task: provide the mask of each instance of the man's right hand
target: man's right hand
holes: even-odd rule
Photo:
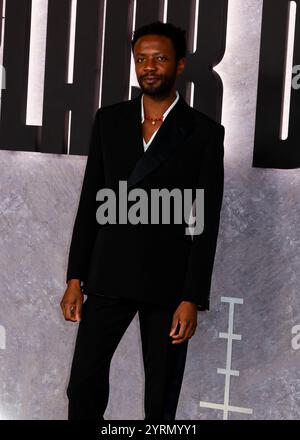
[[[68,281],[68,286],[60,303],[60,304],[65,320],[75,322],[81,320],[81,315],[82,307],[84,296],[81,290],[80,283],[80,279],[72,279]]]

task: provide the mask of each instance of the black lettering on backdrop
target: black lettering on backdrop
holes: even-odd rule
[[[102,44],[102,29],[104,9],[104,0],[77,0],[77,11],[75,43],[74,76],[72,85],[67,83],[67,75],[71,0],[51,0],[48,4],[48,12],[43,113],[43,127],[26,125],[26,108],[30,35],[31,0],[10,0],[6,2],[3,64],[6,70],[7,79],[6,88],[2,94],[0,129],[0,148],[24,151],[34,151],[61,154],[67,154],[68,132],[67,116],[68,110],[72,112],[70,136],[70,154],[87,154],[88,141],[94,114],[99,105],[101,59],[103,58],[103,69],[101,99],[101,106],[128,99],[128,93],[130,78],[130,41],[132,28],[133,0],[107,0],[103,57],[101,52]],[[197,26],[197,51],[188,55],[187,68],[179,83],[179,89],[187,98],[189,82],[194,82],[195,88],[194,106],[220,122],[223,90],[221,79],[212,69],[223,58],[225,47],[226,27],[228,0],[200,0],[199,15]],[[167,20],[186,29],[190,44],[194,34],[195,12],[196,0],[169,0]],[[136,0],[136,27],[163,18],[163,0]],[[138,90],[133,90],[132,97],[136,94]]]
[[[289,0],[276,0],[276,7],[273,0],[264,0],[263,9],[260,56],[257,101],[255,135],[253,161],[253,166],[257,167],[291,169],[300,167],[300,94],[299,90],[291,88],[289,131],[287,140],[280,140],[281,113],[282,108],[283,90],[288,22],[288,14]],[[300,64],[300,0],[295,0],[297,4],[296,27],[293,66]]]

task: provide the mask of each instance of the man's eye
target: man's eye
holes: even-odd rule
[[[137,58],[136,61],[138,63],[142,63],[144,60],[144,58]]]
[[[156,58],[160,61],[165,61],[167,58],[164,56],[159,56]]]

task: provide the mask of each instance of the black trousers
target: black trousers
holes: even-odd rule
[[[68,420],[91,420],[98,421],[103,420],[109,397],[109,370],[112,357],[123,335],[137,312],[139,316],[145,378],[144,404],[145,420],[175,420],[176,411],[184,372],[188,344],[188,340],[180,344],[171,344],[172,339],[169,335],[174,311],[176,307],[169,307],[143,303],[136,300],[121,298],[112,298],[103,296],[89,295],[83,305],[82,319],[79,325],[67,393],[69,400]]]

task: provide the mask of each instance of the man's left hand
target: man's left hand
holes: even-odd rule
[[[194,335],[197,325],[197,308],[196,304],[189,301],[182,301],[177,308],[173,316],[172,326],[169,334],[173,339],[172,344],[179,344],[184,342],[189,339]],[[179,327],[179,331],[176,335],[175,333],[178,325]]]

